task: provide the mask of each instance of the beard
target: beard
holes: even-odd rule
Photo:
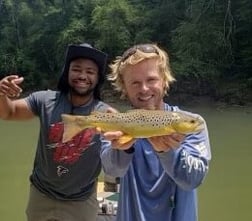
[[[94,88],[90,88],[86,90],[81,91],[74,88],[75,87],[70,87],[70,90],[73,96],[86,97],[92,95],[94,92]]]

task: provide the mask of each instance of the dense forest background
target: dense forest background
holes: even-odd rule
[[[0,78],[11,73],[17,73],[25,77],[24,90],[29,91],[40,89],[54,88],[62,68],[65,50],[68,44],[88,42],[109,54],[109,61],[121,54],[126,48],[136,43],[154,42],[167,50],[170,56],[173,71],[177,81],[172,87],[171,94],[175,94],[182,99],[189,96],[208,96],[217,101],[221,101],[231,104],[245,105],[252,101],[252,0],[246,0],[23,0],[0,0]]]

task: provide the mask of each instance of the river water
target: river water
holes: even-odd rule
[[[251,174],[252,164],[252,146],[251,142],[252,134],[252,108],[236,107],[223,108],[203,107],[195,107],[190,109],[200,114],[206,119],[208,126],[210,138],[212,154],[212,159],[209,173],[204,183],[199,189],[199,212],[201,221],[239,221],[252,220],[252,213],[251,209],[252,199],[252,178]]]
[[[208,175],[204,182],[199,189],[199,221],[243,221],[252,220],[252,213],[251,209],[252,201],[252,178],[251,173],[252,165],[252,147],[250,139],[252,138],[252,108],[248,107],[238,107],[218,108],[206,105],[205,106],[184,107],[183,109],[198,113],[204,117],[207,123],[209,131],[212,154],[212,160],[210,164],[210,170]],[[1,220],[11,221],[14,220],[25,220],[24,212],[27,200],[28,190],[28,177],[31,171],[37,138],[38,130],[38,123],[36,120],[28,122],[8,122],[0,121],[0,178],[1,176],[0,189],[1,200],[0,207],[0,214]],[[15,207],[15,213],[12,212]]]

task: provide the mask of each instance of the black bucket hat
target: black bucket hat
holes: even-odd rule
[[[65,56],[65,62],[61,76],[58,83],[58,90],[64,93],[68,93],[70,87],[68,81],[68,74],[71,61],[76,59],[79,58],[86,58],[92,60],[97,64],[99,71],[99,78],[98,83],[94,91],[94,94],[95,98],[100,99],[100,88],[103,82],[105,77],[104,76],[106,70],[107,62],[107,54],[93,47],[90,44],[86,43],[82,43],[84,44],[77,45],[71,44],[73,45],[69,45]]]

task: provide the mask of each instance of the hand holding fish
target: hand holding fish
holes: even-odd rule
[[[11,75],[4,77],[0,82],[0,96],[6,96],[11,98],[15,98],[19,97],[21,92],[22,92],[22,87],[21,89],[18,85],[23,82],[24,78],[17,75]]]
[[[178,133],[171,133],[173,134],[162,136],[157,136],[148,138],[149,142],[152,144],[153,148],[156,152],[166,152],[170,150],[170,149],[174,149],[178,148],[183,140],[184,140],[185,136],[185,135]]]
[[[122,137],[125,136],[123,132],[121,131],[112,131],[110,132],[105,132],[103,135],[105,139],[111,141],[111,144],[112,148],[121,150],[125,150],[129,149],[133,145],[136,140],[137,139],[129,139],[131,140],[125,143],[122,143],[121,140]]]

